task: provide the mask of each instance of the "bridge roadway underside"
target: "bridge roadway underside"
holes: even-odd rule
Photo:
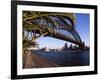
[[[82,43],[79,42],[75,40],[69,38],[69,37],[62,34],[58,33],[55,34],[54,32],[52,36],[50,35],[47,36],[53,37],[59,39],[73,43],[79,45],[79,48],[82,49],[83,49]]]
[[[52,29],[51,28],[51,32],[48,31],[45,26],[44,27],[40,27],[41,29],[44,28],[45,30],[45,31],[41,33],[43,34],[47,33],[47,34],[43,36],[47,37],[46,36],[55,38],[59,39],[73,43],[79,45],[80,50],[81,49],[84,49],[84,47],[81,41],[75,40],[66,35],[60,33]],[[36,30],[35,33],[37,33],[41,35],[40,31],[38,30]],[[78,36],[78,35],[77,34],[77,36]]]

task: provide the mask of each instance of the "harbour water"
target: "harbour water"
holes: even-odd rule
[[[61,66],[85,66],[89,65],[89,51],[74,50],[60,51],[34,51],[33,49],[32,54],[34,54],[48,60],[49,61],[53,63],[57,64]]]

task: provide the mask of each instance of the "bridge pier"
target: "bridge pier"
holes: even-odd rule
[[[84,50],[85,48],[85,43],[83,41],[80,46],[79,44],[79,49]]]

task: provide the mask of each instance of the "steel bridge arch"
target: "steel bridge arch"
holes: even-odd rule
[[[77,31],[76,30],[74,24],[75,26],[75,18],[74,14],[67,14],[63,13],[65,14],[59,13],[46,13],[48,12],[44,13],[40,12],[37,14],[33,12],[32,11],[32,15],[31,13],[29,17],[29,14],[25,13],[24,13],[25,15],[23,17],[23,23],[24,23],[23,25],[25,30],[31,32],[33,31],[39,34],[40,34],[37,38],[41,36],[47,36],[56,38],[67,41],[77,44],[81,48],[83,47],[81,38],[80,37]],[[55,30],[54,29],[54,28],[57,29],[57,25],[60,30],[61,30],[59,27],[59,25],[53,18],[54,17],[59,20],[66,25],[65,26],[65,27],[62,28],[62,30],[68,31],[74,38],[74,39],[67,36],[67,34],[65,35],[61,35],[63,34],[59,33]],[[45,20],[47,25],[40,25],[40,23],[38,22],[40,19],[41,23],[45,24],[44,23],[43,21],[42,23],[42,19]],[[50,27],[52,28],[48,27],[48,22],[50,25],[50,23],[54,26],[52,26]],[[67,23],[65,19],[69,20],[71,24]],[[32,39],[34,40],[30,40],[30,42],[33,42],[37,39]],[[52,18],[50,18],[51,15]],[[27,40],[28,42],[28,39]]]

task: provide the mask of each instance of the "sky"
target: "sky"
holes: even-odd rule
[[[87,46],[89,46],[89,39],[90,35],[89,37],[90,33],[89,35],[90,31],[89,32],[90,28],[90,22],[89,24],[90,20],[89,22],[90,17],[89,19],[89,14],[76,13],[75,15],[76,17],[76,21],[75,28],[77,32],[78,32],[80,36],[82,41],[84,41]],[[36,42],[39,43],[39,47],[41,48],[45,47],[49,48],[53,48],[57,49],[58,48],[62,48],[66,42],[66,41],[61,40],[49,37],[40,37],[39,40],[38,38]],[[68,42],[67,41],[68,45],[68,46],[72,43]]]
[[[87,46],[89,46],[90,34],[90,18],[89,14],[76,14],[76,16],[77,22],[75,26],[76,26],[76,30],[79,34],[83,42],[84,41],[85,42]]]

